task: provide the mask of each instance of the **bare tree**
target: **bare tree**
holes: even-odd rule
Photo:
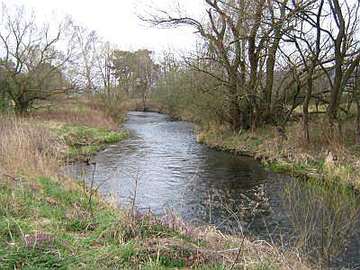
[[[113,73],[113,67],[112,60],[114,49],[112,48],[111,47],[109,42],[104,42],[98,50],[98,52],[96,60],[96,66],[101,79],[102,84],[102,88],[103,88],[108,98],[110,98],[112,89],[117,87],[116,79]]]
[[[356,143],[359,144],[360,144],[360,66],[357,66],[356,70],[355,68],[354,80],[352,89],[353,93],[353,99],[355,103],[356,107],[356,116],[355,123],[356,129],[355,133]]]
[[[294,51],[288,48],[290,57],[287,58],[289,62],[293,62],[289,59],[292,57],[297,64],[296,65],[301,67],[301,76],[297,78],[300,80],[299,87],[305,88],[302,108],[303,106],[303,122],[304,138],[307,143],[310,143],[309,120],[309,107],[313,92],[315,77],[320,73],[320,65],[328,56],[329,51],[326,47],[327,43],[327,39],[324,39],[322,34],[321,27],[324,5],[324,0],[318,1],[308,1],[306,8],[298,9],[297,5],[287,8],[297,10],[297,11],[292,22],[292,31],[286,32],[286,44],[293,45]]]
[[[352,99],[348,98],[347,108],[342,108],[343,102],[342,96],[346,91],[348,82],[360,60],[359,40],[355,34],[358,28],[358,19],[359,1],[354,1],[351,5],[348,1],[326,0],[306,0],[308,1],[290,2],[284,5],[289,14],[294,14],[286,21],[290,31],[286,31],[282,40],[283,47],[280,49],[288,64],[292,70],[296,70],[297,76],[291,81],[291,85],[295,83],[301,88],[299,90],[303,114],[304,139],[309,143],[310,139],[309,125],[310,119],[309,105],[313,100],[316,104],[317,114],[319,102],[327,104],[327,110],[330,126],[333,127],[335,123],[338,123],[341,135],[341,122],[338,118],[338,113],[340,110],[346,113],[350,110]],[[320,80],[324,83],[315,88],[315,82]],[[325,78],[327,82],[323,82]]]
[[[4,4],[2,7],[2,22],[0,26],[1,58],[2,77],[7,83],[3,89],[11,99],[15,106],[16,111],[23,113],[30,109],[35,101],[41,100],[45,100],[54,95],[62,93],[71,88],[63,73],[63,69],[70,60],[73,55],[73,50],[72,37],[67,36],[68,21],[61,23],[55,31],[48,25],[39,26],[35,21],[34,14],[28,15],[23,8],[16,8],[15,12],[11,13]],[[57,45],[61,44],[66,47],[61,49]]]
[[[343,93],[347,83],[360,61],[360,52],[359,41],[356,33],[359,29],[359,15],[360,1],[354,1],[352,5],[348,1],[328,0],[327,2],[331,20],[335,22],[335,24],[326,25],[326,22],[321,25],[321,31],[328,36],[329,46],[334,56],[331,63],[333,65],[329,68],[322,64],[323,71],[326,73],[330,87],[330,94],[328,110],[329,121],[331,126],[333,127],[336,121],[339,125],[340,132],[341,134],[341,125],[338,119],[338,113]]]
[[[74,29],[75,35],[79,50],[78,55],[78,64],[77,68],[80,79],[83,83],[83,87],[87,94],[92,94],[96,86],[97,75],[96,66],[98,60],[100,47],[100,40],[98,36],[95,31],[91,31],[84,27],[76,25],[73,25]]]
[[[207,7],[207,21],[203,23],[198,20],[181,14],[173,15],[164,11],[147,20],[156,25],[171,27],[182,25],[189,25],[195,28],[203,39],[205,44],[208,48],[208,53],[203,59],[205,63],[211,63],[222,68],[222,74],[213,73],[211,69],[204,69],[208,64],[196,68],[200,71],[204,72],[217,79],[228,89],[227,93],[229,120],[231,127],[236,130],[243,128],[255,127],[257,123],[271,119],[272,103],[274,72],[276,64],[276,58],[281,38],[286,28],[286,20],[292,15],[286,8],[287,1],[267,1],[263,0],[251,1],[206,0]]]

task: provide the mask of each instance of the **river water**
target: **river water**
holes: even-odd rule
[[[313,208],[309,205],[298,205],[304,200],[310,199],[289,191],[295,180],[286,176],[268,172],[254,159],[214,150],[197,143],[192,123],[171,120],[167,115],[147,112],[130,112],[125,127],[131,133],[128,140],[112,146],[97,154],[94,161],[97,165],[88,166],[81,164],[70,165],[68,170],[71,175],[91,181],[97,186],[103,195],[111,197],[122,207],[129,205],[134,201],[139,211],[149,211],[161,215],[167,210],[174,211],[185,220],[194,224],[211,224],[228,233],[238,233],[242,232],[255,238],[276,242],[286,246],[291,244],[296,231],[295,227],[303,221],[293,219],[299,215],[295,210],[305,208],[313,212],[318,210],[321,203]],[[342,249],[334,260],[334,266],[347,266],[351,269],[360,264],[360,238],[352,227],[343,237],[347,237]],[[286,194],[294,194],[295,200],[286,198]],[[297,205],[289,207],[291,201],[296,201]],[[316,245],[312,253],[316,254]],[[319,213],[311,213],[316,217]],[[315,196],[310,192],[308,196]]]

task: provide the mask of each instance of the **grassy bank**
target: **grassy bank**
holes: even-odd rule
[[[169,269],[189,267],[196,269],[229,269],[233,264],[235,269],[289,269],[296,265],[296,269],[307,269],[294,257],[286,256],[275,248],[260,242],[252,242],[241,238],[225,236],[211,228],[192,228],[171,215],[159,219],[149,215],[133,215],[129,212],[113,208],[96,197],[89,201],[90,191],[70,180],[42,177],[31,179],[19,177],[2,177],[0,187],[0,212],[1,216],[0,227],[0,269],[148,269]]]
[[[69,114],[65,117],[57,112],[53,112],[54,118],[39,114],[34,118],[16,118],[7,116],[0,119],[0,269],[173,269],[177,268],[210,269],[294,269],[308,269],[298,256],[290,252],[286,253],[264,242],[253,241],[239,236],[227,236],[210,227],[194,228],[170,213],[161,218],[148,214],[143,215],[131,210],[114,208],[110,202],[104,202],[96,192],[83,184],[63,176],[59,172],[65,156],[78,157],[79,154],[89,154],[109,143],[113,143],[123,139],[125,135],[93,121],[84,113],[84,118]],[[103,123],[111,123],[111,119],[104,119]]]
[[[64,141],[67,146],[66,154],[65,157],[71,161],[88,159],[92,155],[99,151],[104,149],[107,145],[112,144],[119,142],[127,137],[128,135],[126,131],[114,131],[108,130],[104,128],[96,128],[79,125],[75,125],[59,123],[55,123],[52,125],[50,125],[50,129],[57,134],[60,139]]]
[[[332,137],[324,124],[319,120],[312,123],[312,139],[310,144],[306,144],[302,137],[302,127],[300,123],[294,122],[286,128],[286,136],[281,136],[275,128],[270,126],[266,126],[255,131],[246,131],[235,133],[219,128],[209,128],[199,131],[197,138],[199,142],[206,144],[212,147],[227,151],[250,155],[262,161],[265,166],[276,172],[284,172],[293,174],[295,176],[301,176],[325,180],[334,181],[352,186],[358,189],[360,188],[360,162],[358,161],[360,156],[360,149],[358,145],[354,144],[355,141],[351,122],[344,124],[344,139],[340,139]]]
[[[129,136],[125,130],[119,130],[121,123],[125,118],[125,112],[119,108],[116,117],[111,117],[113,114],[104,110],[102,102],[95,98],[89,99],[80,97],[78,98],[65,98],[57,100],[56,104],[49,107],[45,107],[31,114],[28,121],[32,122],[35,126],[40,126],[44,129],[51,132],[59,140],[65,145],[65,149],[62,151],[63,157],[67,162],[88,160],[92,155],[106,147],[106,145],[117,143]]]

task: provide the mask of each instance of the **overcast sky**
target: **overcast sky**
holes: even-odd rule
[[[192,29],[188,28],[174,29],[155,29],[148,26],[143,22],[139,20],[137,15],[142,14],[151,6],[166,10],[173,8],[177,1],[175,0],[8,0],[2,1],[8,5],[15,4],[24,6],[29,9],[33,9],[39,18],[50,22],[56,18],[60,18],[69,15],[78,23],[82,24],[95,31],[106,40],[116,44],[123,49],[135,50],[141,48],[147,48],[159,52],[165,49],[186,50],[193,48],[195,44],[195,36]],[[201,16],[203,0],[181,0],[180,2],[190,15]]]

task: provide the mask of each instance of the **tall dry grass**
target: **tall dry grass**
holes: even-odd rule
[[[303,126],[301,122],[295,122],[288,125],[286,129],[286,139],[281,138],[275,129],[269,128],[257,131],[253,134],[254,138],[259,138],[262,142],[256,147],[257,155],[268,157],[272,160],[281,160],[285,158],[290,161],[299,163],[302,162],[320,160],[324,160],[330,152],[340,161],[349,162],[352,158],[351,146],[354,145],[355,139],[354,132],[349,127],[351,123],[344,124],[344,133],[343,137],[333,133],[333,131],[325,121],[320,120],[316,121],[313,121],[310,126],[310,142],[308,143],[304,138]]]
[[[360,211],[359,200],[356,194],[345,186],[328,183],[323,184],[317,180],[312,179],[306,182],[296,181],[289,181],[285,185],[283,197],[284,201],[284,207],[287,211],[289,219],[293,227],[294,233],[291,239],[296,247],[302,251],[303,255],[312,259],[316,263],[320,263],[324,266],[329,267],[336,257],[343,254],[351,241],[351,237],[357,234],[359,223]]]
[[[65,146],[53,135],[45,128],[40,126],[34,119],[22,119],[11,116],[0,116],[0,173],[11,175],[13,176],[21,174],[29,177],[44,176],[52,176],[57,170],[59,165],[59,161],[62,151]]]
[[[30,113],[30,117],[43,121],[53,121],[86,126],[90,127],[110,129],[114,130],[118,128],[121,121],[126,114],[124,108],[118,104],[116,106],[120,108],[109,108],[101,98],[97,97],[61,97],[63,98],[58,98],[54,104],[49,104],[41,109]],[[116,113],[113,111],[117,110]]]
[[[95,110],[81,111],[59,110],[54,111],[45,111],[33,113],[32,112],[31,117],[36,119],[40,121],[53,121],[65,123],[69,124],[82,125],[90,127],[110,129],[114,130],[118,128],[118,124],[110,118],[106,116],[101,112]]]

